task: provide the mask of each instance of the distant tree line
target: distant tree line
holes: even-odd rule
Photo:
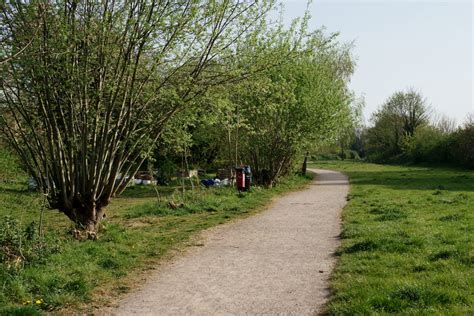
[[[457,127],[455,122],[446,117],[436,117],[426,99],[418,92],[412,89],[396,92],[372,115],[369,127],[360,128],[354,133],[349,145],[350,149],[356,151],[358,155],[370,161],[384,163],[433,163],[450,164],[468,168],[474,168],[474,115],[469,113],[463,124]]]

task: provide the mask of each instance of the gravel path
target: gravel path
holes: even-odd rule
[[[269,209],[249,218],[216,227],[203,232],[204,246],[195,248],[158,269],[156,273],[150,277],[141,289],[128,295],[111,314],[118,315],[309,315],[319,313],[328,296],[328,278],[335,262],[333,254],[338,244],[341,210],[345,204],[348,191],[348,180],[342,173],[325,170],[311,170],[317,173],[316,179],[306,190],[289,194],[276,200]]]

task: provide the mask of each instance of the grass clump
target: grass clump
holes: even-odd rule
[[[4,216],[0,223],[0,265],[5,269],[20,269],[32,262],[39,262],[45,259],[48,255],[60,251],[60,242],[52,236],[39,236],[36,223],[34,221],[25,227],[21,226],[20,222],[11,216]]]

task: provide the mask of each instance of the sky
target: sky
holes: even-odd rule
[[[340,32],[340,40],[344,42],[354,42],[353,53],[356,59],[357,67],[350,84],[351,89],[359,96],[364,96],[365,100],[364,118],[367,122],[372,112],[378,108],[393,92],[413,88],[422,93],[437,114],[447,115],[461,124],[468,112],[474,112],[473,35],[473,3],[469,0],[434,1],[420,0],[371,0],[314,0],[310,6],[311,20],[309,24],[310,29],[325,27],[328,33]],[[303,14],[306,8],[306,0],[281,0],[285,8],[284,19],[288,23],[294,18]]]

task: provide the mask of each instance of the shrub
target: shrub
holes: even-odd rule
[[[454,162],[459,164],[467,168],[474,169],[474,123],[471,123],[460,129],[453,135],[453,140],[451,145],[453,158]]]
[[[0,263],[13,262],[17,262],[19,258],[23,258],[22,249],[22,243],[23,233],[17,221],[9,216],[5,216],[4,220],[0,225]]]
[[[347,158],[354,160],[361,160],[361,159],[358,152],[354,150],[348,150],[346,154]]]
[[[312,160],[319,161],[327,161],[340,159],[339,155],[335,153],[327,152],[329,153],[325,153],[317,155],[313,155],[311,156]]]
[[[384,135],[380,136],[380,132],[372,128],[368,130],[366,148],[369,161],[381,163],[446,163],[472,169],[474,168],[474,121],[468,119],[464,126],[459,128],[455,132],[443,130],[436,126],[430,125],[425,125],[419,126],[413,134],[405,134],[398,137],[399,141],[395,147],[393,140],[388,141]]]
[[[40,237],[37,232],[37,226],[35,222],[31,223],[24,228],[22,227],[20,222],[10,216],[5,216],[3,220],[0,223],[0,265],[4,265],[8,269],[14,268],[15,269],[21,268],[26,264],[40,261],[52,253],[60,251],[60,241],[50,236]]]
[[[435,163],[447,163],[450,159],[448,143],[450,139],[449,135],[444,134],[439,130],[431,126],[424,126],[419,128],[414,136],[404,136],[402,143],[402,150],[403,154],[399,158],[404,162],[422,163],[424,162]]]

